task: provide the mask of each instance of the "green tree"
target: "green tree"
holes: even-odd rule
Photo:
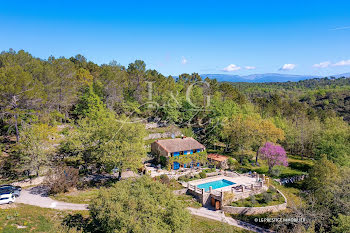
[[[143,95],[146,91],[145,79],[146,73],[146,65],[144,61],[140,60],[136,60],[134,63],[130,63],[127,69],[127,71],[129,75],[129,97],[135,99],[140,105],[144,95]]]
[[[51,75],[49,94],[48,92],[51,107],[64,114],[68,119],[68,114],[70,110],[78,98],[78,91],[82,84],[81,82],[78,82],[78,79],[74,65],[69,59],[62,58],[56,59],[53,57],[49,58],[49,62],[51,65]]]
[[[85,89],[77,104],[75,106],[73,111],[76,116],[81,117],[86,117],[91,113],[101,111],[105,111],[104,106],[100,98],[94,91],[92,86],[89,86],[85,88]]]
[[[324,189],[333,186],[338,179],[339,177],[339,170],[335,164],[332,161],[328,160],[326,156],[324,156],[319,160],[318,160],[309,172],[309,176],[307,180],[306,179],[306,184],[308,189],[313,191],[314,192],[321,192],[321,193],[326,190]]]
[[[122,181],[117,183],[111,188],[101,190],[97,198],[93,200],[89,208],[90,214],[98,230],[102,232],[132,232],[136,233],[149,232],[185,232],[189,229],[191,221],[191,216],[184,206],[165,185],[153,180],[146,175],[138,179],[131,179]]]
[[[27,112],[27,110],[33,108],[39,104],[43,97],[42,89],[42,85],[39,81],[34,79],[30,73],[24,71],[22,67],[18,65],[12,66],[6,66],[0,68],[0,95],[2,100],[0,104],[3,113],[11,115],[14,119],[15,133],[17,142],[19,142],[20,135],[19,126],[19,115],[24,112]]]
[[[21,140],[18,145],[17,150],[20,155],[20,165],[22,169],[27,171],[30,173],[34,172],[38,177],[40,169],[43,165],[48,165],[56,149],[54,146],[59,140],[59,136],[55,127],[52,127],[45,124],[35,124],[24,127],[21,133]]]
[[[334,218],[334,224],[332,228],[332,232],[337,233],[339,233],[350,232],[350,216],[339,214],[337,218]]]
[[[325,153],[329,159],[338,164],[342,166],[350,166],[350,127],[348,123],[344,122],[342,118],[327,118],[324,123],[324,127],[321,133],[320,138],[318,142],[315,150],[316,156],[320,156]]]
[[[77,129],[71,132],[67,140],[62,146],[62,150],[77,157],[84,165],[85,169],[90,170],[97,168],[101,170],[109,171],[114,168],[118,168],[121,171],[127,169],[137,170],[142,164],[141,160],[145,155],[144,140],[145,134],[145,130],[144,126],[138,123],[129,122],[127,118],[123,116],[116,118],[115,114],[106,108],[100,99],[90,88],[82,98],[81,107],[78,106],[79,111],[85,116],[77,121]],[[121,176],[121,172],[119,174]]]

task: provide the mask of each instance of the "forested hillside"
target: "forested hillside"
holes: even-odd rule
[[[335,77],[311,79],[296,82],[264,83],[254,84],[256,83],[232,83],[237,89],[246,95],[249,100],[262,108],[266,109],[269,104],[271,109],[274,104],[276,110],[273,111],[279,111],[276,109],[281,109],[281,103],[284,102],[306,103],[305,107],[308,107],[309,115],[316,115],[319,117],[324,118],[328,116],[342,116],[345,121],[350,121],[350,77],[333,78]]]
[[[66,167],[79,174],[108,173],[115,169],[122,171],[139,169],[147,153],[144,139],[146,134],[144,122],[159,120],[179,126],[186,135],[195,137],[210,150],[219,151],[237,159],[242,166],[254,165],[258,167],[259,150],[266,142],[279,143],[289,154],[316,161],[316,169],[310,171],[310,180],[303,189],[313,194],[315,199],[307,199],[308,205],[297,208],[291,215],[296,215],[302,211],[312,219],[313,226],[305,225],[305,228],[314,227],[325,230],[330,230],[335,221],[342,221],[343,217],[349,217],[350,204],[346,190],[339,191],[339,196],[328,198],[334,191],[349,186],[347,178],[341,178],[340,173],[348,178],[350,163],[350,78],[325,78],[283,83],[228,83],[202,77],[196,73],[190,74],[181,74],[178,78],[166,77],[155,70],[148,69],[143,61],[137,60],[125,67],[113,61],[108,64],[97,65],[81,55],[69,58],[60,57],[36,58],[24,51],[9,50],[0,54],[0,110],[1,114],[0,125],[0,179],[5,180],[13,180],[36,176],[47,172],[53,168]],[[319,205],[318,215],[312,215],[313,211],[307,208],[313,205]],[[320,173],[330,175],[322,180],[318,180]]]
[[[242,135],[226,135],[226,129],[231,124],[222,124],[236,118],[242,118],[245,134],[252,123],[265,122],[284,131],[284,137],[280,137],[280,141],[292,153],[317,158],[331,146],[335,147],[340,152],[332,152],[331,158],[344,164],[349,162],[346,155],[348,148],[345,143],[348,139],[348,124],[341,119],[349,120],[350,82],[348,78],[332,79],[315,79],[296,82],[255,84],[247,83],[220,83],[215,80],[207,79],[203,80],[198,74],[182,74],[175,80],[171,77],[166,77],[155,70],[147,70],[145,62],[138,60],[125,67],[113,61],[109,64],[98,65],[79,55],[69,58],[58,58],[50,57],[46,60],[35,58],[25,51],[16,52],[12,50],[0,53],[0,77],[1,110],[2,116],[0,124],[4,142],[15,135],[17,143],[21,141],[21,134],[36,124],[43,124],[47,127],[65,124],[75,124],[86,116],[90,110],[100,104],[118,118],[126,117],[130,120],[144,118],[144,119],[157,118],[176,124],[181,127],[192,128],[199,139],[209,147],[221,142],[226,143],[227,150],[237,151],[241,146],[228,143],[230,141],[237,142]],[[257,145],[252,142],[245,142],[243,150],[254,150]],[[322,139],[334,134],[334,145],[326,145],[330,140]],[[332,132],[336,130],[343,130],[340,132]],[[344,138],[339,135],[342,131]]]

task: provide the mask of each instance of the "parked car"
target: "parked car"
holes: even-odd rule
[[[20,186],[6,185],[1,185],[0,188],[0,195],[3,194],[11,193],[14,194],[15,197],[19,197],[20,196],[21,188]]]
[[[4,194],[0,195],[0,204],[10,204],[14,202],[15,200],[15,196],[12,194]]]

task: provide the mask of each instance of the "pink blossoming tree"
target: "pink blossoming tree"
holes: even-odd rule
[[[286,152],[282,146],[278,145],[276,145],[270,142],[266,142],[263,147],[260,148],[259,153],[260,154],[262,159],[267,161],[269,168],[269,172],[271,172],[273,167],[276,165],[279,165],[288,166]]]

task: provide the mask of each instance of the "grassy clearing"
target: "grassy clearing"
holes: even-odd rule
[[[51,198],[56,200],[65,202],[83,204],[89,204],[93,198],[97,197],[99,190],[98,188],[90,188],[92,189],[84,190],[78,190],[66,193],[62,193],[51,196]]]
[[[0,232],[7,233],[30,232],[43,232],[47,233],[68,232],[61,224],[65,216],[72,214],[80,214],[85,218],[89,216],[88,211],[62,211],[21,204],[15,204],[17,205],[7,206],[2,205],[2,209],[0,209]],[[191,225],[191,231],[194,233],[214,233],[229,232],[234,233],[249,232],[233,226],[219,222],[195,216],[192,216]]]
[[[272,228],[275,223],[269,222],[256,222],[255,219],[258,218],[276,218],[280,217],[280,213],[279,212],[277,213],[267,213],[255,215],[251,215],[235,214],[226,214],[226,215],[235,219],[250,223],[254,225],[260,226],[260,227],[268,229]]]
[[[238,207],[260,207],[271,206],[285,203],[283,196],[274,189],[269,189],[268,191],[249,197],[248,198],[239,200],[231,203],[231,206]]]
[[[273,181],[272,184],[286,196],[287,200],[287,207],[290,207],[299,206],[303,204],[303,200],[301,197],[301,190],[297,188],[280,185],[277,182]]]
[[[278,169],[279,170],[279,174],[271,177],[275,178],[279,178],[290,177],[304,174],[313,166],[314,162],[313,160],[305,158],[303,159],[297,156],[289,156],[288,161],[288,167],[280,166],[275,166],[274,169]],[[240,169],[245,172],[248,171],[254,171],[260,174],[267,174],[268,172],[268,166],[265,161],[261,160],[259,160],[259,162],[260,166],[258,167],[251,164],[242,165],[241,164]]]
[[[17,204],[10,206],[2,205],[0,211],[0,232],[8,233],[29,232],[52,232],[54,233],[63,231],[62,230],[61,222],[64,217],[69,214],[80,213],[83,215],[87,215],[89,213],[86,211],[62,211],[44,208],[21,204]]]
[[[289,165],[287,166],[293,169],[304,172],[308,172],[308,170],[312,168],[314,164],[314,160],[312,160],[308,158],[302,158],[299,156],[290,156],[289,155],[288,160]]]
[[[217,221],[212,220],[196,216],[192,216],[191,223],[191,231],[194,233],[223,233],[221,232],[230,233],[240,233],[251,232],[246,230]]]

